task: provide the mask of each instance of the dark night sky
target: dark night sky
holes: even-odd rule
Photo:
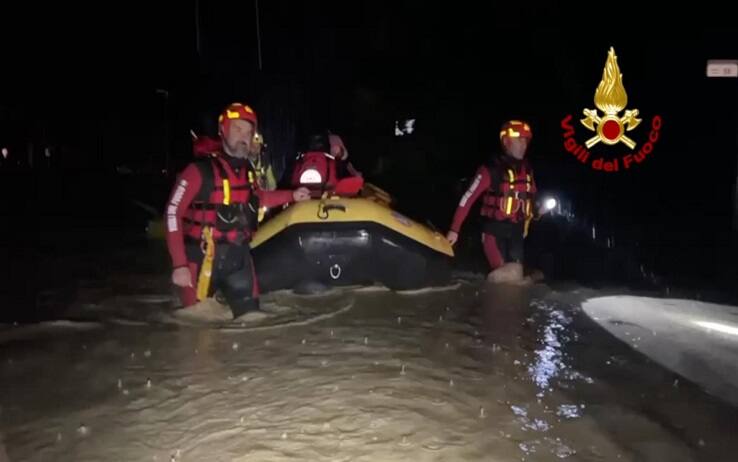
[[[0,98],[1,138],[38,137],[77,147],[76,160],[84,164],[103,145],[103,158],[143,158],[161,152],[165,103],[156,88],[169,90],[167,117],[173,155],[178,166],[189,158],[188,131],[213,129],[206,124],[225,103],[237,99],[253,103],[266,125],[276,132],[291,128],[298,135],[326,126],[345,134],[357,164],[370,172],[380,157],[388,158],[393,168],[377,181],[397,188],[413,172],[419,190],[452,188],[458,179],[467,175],[497,147],[495,132],[503,120],[516,116],[532,121],[536,135],[531,154],[543,185],[582,199],[594,195],[589,208],[616,207],[620,215],[630,213],[643,219],[687,218],[686,208],[697,207],[725,228],[735,171],[738,82],[706,80],[705,63],[707,58],[738,58],[738,32],[715,26],[721,10],[683,8],[666,31],[653,31],[654,20],[665,25],[663,14],[610,8],[606,17],[591,9],[513,2],[484,6],[427,2],[303,2],[261,0],[263,70],[257,70],[254,1],[200,3],[200,55],[196,51],[195,2],[178,2],[176,6],[125,2],[84,7],[89,18],[82,19],[82,7],[31,5],[19,21],[4,16],[3,43],[6,64]],[[568,112],[578,116],[584,107],[589,107],[610,45],[615,46],[631,104],[645,116],[660,113],[665,119],[664,136],[651,160],[631,172],[608,176],[579,165],[562,151],[559,122]],[[392,121],[405,115],[418,117],[418,136],[411,140],[392,140]],[[684,186],[695,181],[695,170],[714,179],[698,196]],[[287,156],[294,144],[272,140]],[[41,42],[30,45],[31,34]]]

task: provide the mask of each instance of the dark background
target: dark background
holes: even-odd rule
[[[344,136],[353,161],[366,177],[396,195],[400,209],[445,231],[460,195],[478,165],[498,150],[498,128],[505,119],[520,118],[530,122],[535,135],[530,154],[541,190],[556,192],[567,206],[568,218],[546,217],[534,230],[529,241],[531,263],[563,278],[617,280],[653,273],[696,285],[735,280],[735,234],[731,228],[738,154],[738,79],[706,79],[706,59],[738,59],[738,31],[720,24],[730,17],[721,6],[671,7],[672,11],[629,10],[625,4],[578,7],[525,2],[482,5],[406,1],[388,2],[293,2],[281,0],[259,1],[260,57],[255,2],[181,2],[158,5],[133,2],[80,6],[35,4],[2,16],[2,68],[0,91],[0,145],[11,150],[8,159],[1,159],[4,293],[19,294],[15,301],[33,305],[40,292],[75,277],[69,262],[142,237],[149,215],[133,201],[141,201],[161,210],[177,171],[191,159],[190,129],[201,134],[215,134],[215,118],[224,105],[234,100],[250,103],[259,115],[269,149],[281,169],[287,167],[307,133],[326,127]],[[615,47],[631,107],[639,109],[645,122],[632,135],[643,143],[651,117],[663,116],[662,137],[647,162],[617,174],[592,171],[563,150],[560,120],[571,113],[577,125],[583,108],[591,107],[610,45]],[[461,265],[481,269],[475,219],[469,219],[460,248]],[[417,118],[414,136],[394,137],[395,119]],[[623,155],[624,147],[596,152]],[[580,142],[586,139],[583,126],[577,126]]]

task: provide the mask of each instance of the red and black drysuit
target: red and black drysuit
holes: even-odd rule
[[[490,165],[484,165],[479,168],[472,183],[461,199],[454,216],[450,229],[458,234],[474,203],[482,196],[483,202],[480,211],[484,221],[482,239],[485,255],[492,270],[510,262],[523,262],[524,252],[524,238],[527,233],[527,224],[533,217],[533,210],[536,188],[531,168],[527,160],[517,160],[509,156],[497,157]]]
[[[260,189],[247,160],[222,155],[191,163],[180,174],[167,206],[166,217],[166,240],[174,268],[189,267],[192,277],[192,287],[181,288],[181,298],[184,306],[192,306],[198,301],[197,290],[199,273],[205,257],[206,242],[204,230],[209,227],[215,248],[208,297],[218,289],[223,293],[235,317],[259,307],[258,301],[259,293],[256,274],[250,252],[249,243],[257,224],[258,206],[277,207],[292,201],[292,191],[281,190],[265,191]]]

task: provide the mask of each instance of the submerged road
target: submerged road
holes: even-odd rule
[[[538,461],[556,460],[639,461],[735,460],[738,414],[724,388],[700,382],[699,364],[727,383],[728,352],[735,352],[733,337],[717,337],[714,325],[689,324],[691,338],[676,330],[681,318],[720,323],[714,314],[730,308],[698,305],[686,314],[671,301],[672,311],[665,311],[650,299],[617,297],[581,288],[554,290],[546,286],[504,287],[469,281],[454,289],[400,294],[377,288],[339,291],[325,296],[301,297],[282,292],[269,296],[265,307],[280,314],[260,323],[219,328],[177,326],[161,322],[170,307],[169,295],[149,279],[128,275],[126,291],[115,293],[100,287],[81,294],[74,321],[0,328],[0,432],[11,461],[170,461],[323,460],[327,461],[462,460]],[[687,361],[673,363],[678,351],[692,345]],[[709,346],[709,357],[695,354]]]

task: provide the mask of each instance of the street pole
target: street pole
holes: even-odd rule
[[[255,20],[256,24],[257,44],[258,64],[258,68],[260,72],[262,69],[262,60],[261,39],[260,26],[259,9],[259,5],[258,0],[255,0]]]

